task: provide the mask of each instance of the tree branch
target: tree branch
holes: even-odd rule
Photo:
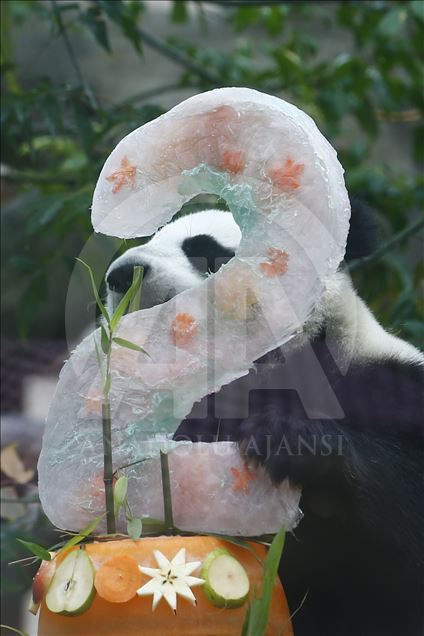
[[[234,8],[253,6],[254,7],[263,7],[282,4],[282,0],[201,0],[206,4],[210,4],[224,7],[226,6]]]
[[[181,83],[172,83],[174,84],[165,85],[161,87],[153,88],[133,95],[127,98],[121,102],[117,104],[112,108],[112,112],[116,112],[136,102],[143,101],[165,94],[174,90],[182,90],[190,88],[197,88],[191,84],[182,85]]]
[[[394,247],[411,236],[419,232],[424,226],[424,219],[420,218],[420,219],[412,223],[392,238],[392,239],[382,246],[369,256],[362,259],[357,259],[347,267],[350,272],[355,271],[379,260],[389,252]]]
[[[161,39],[139,27],[138,26],[138,31],[140,38],[144,43],[181,66],[193,72],[207,82],[218,87],[222,86],[222,82],[219,76],[212,73],[199,64],[193,61],[186,55],[177,48],[167,43]]]
[[[78,181],[78,176],[74,173],[60,173],[62,172],[53,173],[29,171],[28,170],[20,171],[7,167],[2,166],[0,174],[1,179],[5,181],[20,183],[49,183],[56,184],[60,183],[66,185],[71,185]]]
[[[63,39],[71,63],[73,67],[79,83],[86,95],[94,111],[98,109],[98,103],[90,87],[87,83],[84,77],[73,49],[68,33],[67,29],[62,19],[61,11],[58,6],[57,0],[51,0],[52,6],[59,32]]]

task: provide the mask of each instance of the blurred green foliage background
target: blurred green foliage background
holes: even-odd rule
[[[94,185],[103,162],[121,136],[164,112],[163,99],[182,85],[194,92],[229,85],[244,85],[284,97],[309,113],[337,150],[344,166],[349,192],[359,195],[378,210],[383,243],[415,221],[424,200],[420,167],[423,157],[423,77],[424,7],[421,1],[374,0],[322,2],[310,1],[288,2],[209,1],[181,0],[166,3],[173,37],[160,37],[144,26],[146,11],[161,0],[24,1],[10,0],[2,3],[3,42],[2,61],[3,93],[2,126],[3,178],[8,206],[15,197],[27,194],[10,227],[3,271],[6,324],[10,335],[63,337],[63,322],[44,319],[55,314],[51,304],[63,305],[67,280],[76,256],[91,233],[89,210]],[[419,233],[414,230],[406,241],[398,242],[380,258],[358,267],[353,274],[357,287],[385,325],[418,344],[423,334],[418,289],[423,280]],[[158,76],[156,89],[144,90],[141,75],[132,97],[112,103],[94,92],[73,44],[74,35],[95,41],[99,56],[121,57],[125,72],[125,51],[116,51],[114,43],[117,30],[125,38],[127,49],[142,57],[150,48],[179,66],[174,83],[164,85]],[[60,39],[73,72],[74,81],[59,82],[40,73],[23,82],[24,69],[19,65],[13,33],[36,19],[53,39]],[[209,48],[174,34],[189,24],[195,33],[207,32],[210,7],[220,11],[220,18],[232,27],[231,49]],[[49,275],[60,268],[64,282],[53,301],[48,297]],[[407,151],[397,153],[397,139]]]

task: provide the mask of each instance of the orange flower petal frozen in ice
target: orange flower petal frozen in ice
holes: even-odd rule
[[[121,162],[120,168],[114,172],[110,175],[106,177],[107,181],[113,182],[114,184],[112,190],[114,194],[120,191],[123,186],[129,185],[133,190],[135,186],[136,170],[136,165],[131,164],[127,156],[124,156]]]
[[[285,190],[293,190],[300,187],[299,177],[304,173],[304,164],[296,163],[293,159],[289,158],[283,163],[272,165],[267,171],[267,175],[278,188]]]
[[[221,164],[221,168],[229,172],[236,174],[242,172],[245,166],[245,152],[242,150],[225,150],[222,154]]]
[[[215,108],[211,111],[206,114],[207,123],[209,127],[214,128],[218,128],[222,135],[223,130],[225,133],[225,127],[237,120],[238,114],[235,109],[231,105],[224,104]]]
[[[215,303],[217,307],[226,317],[238,320],[246,320],[252,316],[254,307],[258,302],[257,296],[254,290],[254,281],[250,268],[242,263],[240,263],[237,268],[227,273],[227,276],[216,279],[215,288]]]
[[[268,277],[274,277],[279,276],[283,274],[287,271],[289,256],[287,252],[274,248],[270,248],[267,252],[268,261],[264,262],[261,262],[259,266],[262,272]]]
[[[173,341],[176,346],[184,346],[190,344],[197,332],[197,324],[194,317],[187,313],[178,313],[171,325],[171,336]]]
[[[242,469],[240,470],[234,467],[230,469],[234,480],[233,489],[235,492],[240,491],[245,495],[247,495],[249,491],[249,482],[257,478],[257,474],[256,471],[251,472],[246,464],[244,464]]]

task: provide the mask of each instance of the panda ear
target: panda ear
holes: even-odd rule
[[[379,228],[375,211],[362,200],[350,196],[351,210],[351,215],[350,226],[346,248],[345,261],[349,261],[367,256],[374,252],[377,248],[379,236]]]

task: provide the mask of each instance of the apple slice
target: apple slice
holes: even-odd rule
[[[56,568],[55,552],[49,552],[53,560],[47,561],[43,560],[33,580],[32,589],[32,600],[28,608],[28,609],[32,614],[36,615],[40,605],[46,595],[55,572]]]
[[[80,549],[69,553],[57,568],[46,596],[46,605],[51,612],[63,614],[71,616],[81,614],[89,608],[94,598],[95,594],[94,580],[95,572],[91,559],[84,550]]]
[[[245,569],[237,559],[224,549],[217,549],[210,553],[205,560],[202,566],[201,575],[205,582],[203,590],[207,598],[214,606],[222,608],[236,608],[242,606],[246,601],[248,597],[250,586],[249,579]]]

